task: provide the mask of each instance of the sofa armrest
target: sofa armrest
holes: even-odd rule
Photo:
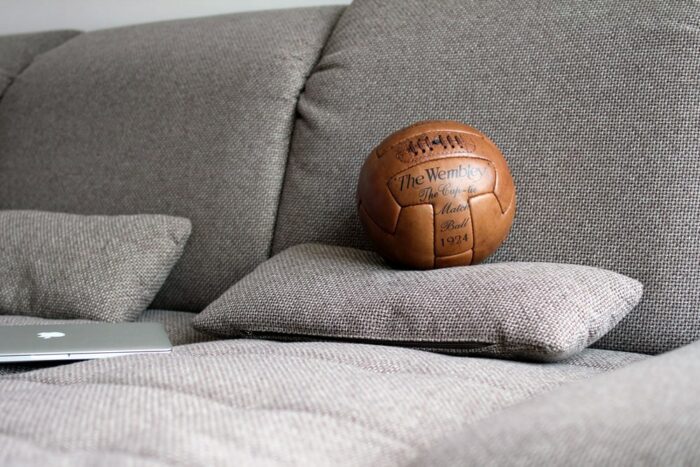
[[[700,341],[682,348],[579,383],[574,383],[500,412],[487,419],[472,424],[445,440],[444,444],[417,461],[417,465],[568,465],[574,462],[579,465],[694,465],[700,461]]]

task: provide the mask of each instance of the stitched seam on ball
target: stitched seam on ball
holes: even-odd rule
[[[380,229],[391,234],[391,235],[395,235],[401,215],[401,210],[403,210],[403,206],[401,205],[396,197],[391,190],[387,188],[391,196],[400,208],[399,214],[393,229],[394,230],[390,232],[382,227],[374,220],[367,209],[363,208],[369,219],[371,219],[374,224],[380,227]]]
[[[447,136],[450,136],[450,134],[467,135],[472,136],[478,138],[484,139],[483,135],[480,135],[465,131],[461,130],[449,130],[447,131],[443,130],[436,133],[440,140],[441,144],[444,148],[445,145],[443,141],[443,133],[448,133]],[[428,132],[418,135],[405,138],[390,146],[390,149],[398,146],[408,141],[412,142],[417,140],[421,137],[426,137]],[[460,149],[456,149],[452,144],[449,145],[452,146],[452,151],[457,151],[464,150],[463,145]],[[424,149],[422,153],[425,153]],[[432,147],[430,150],[432,151]]]
[[[469,213],[470,221],[471,232],[472,246],[470,250],[472,253],[469,263],[470,266],[474,263],[476,240],[474,225],[474,218],[471,209],[471,205],[469,202],[469,198],[467,201],[467,205],[469,209]]]
[[[469,207],[470,216],[472,220],[471,224],[472,226],[472,252],[473,250],[472,261],[471,260],[470,265],[473,263],[475,254],[477,247],[476,243],[477,241],[475,233],[474,235],[475,227],[474,217],[471,210],[472,207],[470,201],[472,200],[492,193],[498,202],[498,198],[493,191],[490,193],[484,193],[473,197],[468,199],[467,203]]]
[[[361,199],[358,204],[358,210],[360,209],[364,210],[365,213],[367,217],[372,223],[374,225],[379,229],[384,232],[390,235],[395,235],[396,231],[396,227],[398,226],[398,219],[393,231],[390,231],[386,229],[377,223],[370,215],[368,211],[364,207]]]
[[[473,248],[470,248],[462,252],[448,255],[444,255],[436,256],[436,260],[438,258],[443,259],[447,259],[453,257],[459,256],[472,252],[472,259],[469,264],[470,266],[473,259]]]
[[[386,183],[387,190],[398,206],[402,209],[414,206],[430,205],[432,213],[432,227],[431,231],[433,248],[433,268],[435,268],[438,256],[437,253],[437,247],[435,243],[435,206],[431,203],[415,203],[402,205],[394,194],[389,185],[391,179],[400,173],[422,164],[427,163],[432,161],[422,161],[404,169],[390,176]],[[469,201],[474,198],[488,194],[493,194],[499,204],[499,208],[502,208],[499,200],[495,193],[496,183],[497,178],[494,178],[494,186],[491,191],[474,196],[467,199],[467,204],[469,207],[469,215],[471,222],[472,248],[463,252],[458,253],[454,255],[445,255],[448,256],[453,256],[466,253],[471,250],[472,256],[469,265],[473,265],[476,247],[476,240],[474,232],[474,223],[471,208]],[[481,157],[467,156],[450,156],[434,160],[437,161],[446,159],[461,158],[468,158],[472,157],[486,162],[496,175],[498,174],[492,161]],[[369,212],[365,208],[365,212],[370,220],[383,231],[388,233],[394,235],[398,226],[398,218],[393,232],[390,232],[378,224],[372,217]],[[363,203],[360,198],[360,205]]]

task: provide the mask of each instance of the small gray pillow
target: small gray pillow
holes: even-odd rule
[[[638,281],[616,273],[591,267],[548,263],[501,263],[423,271],[391,270],[378,255],[367,251],[314,244],[294,246],[268,260],[232,287],[202,312],[193,322],[196,329],[220,336],[251,336],[284,339],[303,339],[318,338],[402,345],[443,352],[553,361],[564,359],[586,348],[607,332],[640,301],[643,286]]]
[[[191,231],[191,224],[188,219],[159,215],[90,216],[32,211],[0,211],[0,314],[28,315],[47,318],[80,318],[113,322],[134,320],[151,302],[182,253]]]

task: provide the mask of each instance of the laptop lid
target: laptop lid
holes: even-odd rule
[[[0,326],[0,362],[16,362],[62,360],[80,360],[111,357],[139,353],[168,353],[173,349],[162,323],[84,323],[82,324]]]

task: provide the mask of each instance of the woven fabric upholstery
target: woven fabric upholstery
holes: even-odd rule
[[[52,31],[47,32],[0,36],[0,97],[2,97],[5,89],[20,72],[29,65],[36,56],[58,46],[69,39],[79,34],[79,31]]]
[[[194,231],[184,254],[154,303],[159,308],[199,311],[268,256],[298,94],[341,9],[330,7],[233,15],[153,24],[86,33],[39,57],[13,82],[0,104],[0,209],[34,209],[91,214],[128,214],[155,213],[191,218]]]
[[[30,211],[0,211],[0,314],[26,315],[50,318],[82,318],[113,322],[133,320],[147,308],[181,255],[191,231],[191,225],[188,219],[154,215],[112,216],[92,216]]]
[[[696,2],[576,0],[553,2],[502,0],[357,0],[348,8],[328,42],[324,54],[302,93],[274,243],[276,253],[297,243],[314,242],[369,248],[356,215],[355,189],[360,166],[373,147],[392,131],[422,119],[455,119],[483,130],[504,152],[516,182],[518,202],[513,230],[493,261],[538,261],[585,264],[613,270],[641,280],[646,287],[643,303],[598,344],[603,347],[657,353],[700,338],[700,162],[700,5]]]
[[[155,322],[163,324],[171,342],[175,346],[212,340],[213,338],[194,329],[191,324],[192,319],[195,315],[193,313],[163,310],[155,310],[149,309],[139,315],[135,322]],[[13,326],[47,324],[51,325],[69,323],[73,324],[80,323],[89,323],[94,322],[89,320],[73,319],[68,320],[62,319],[49,319],[30,316],[14,315],[0,315],[0,326]],[[7,374],[14,374],[63,364],[59,362],[38,362],[35,363],[0,364],[0,375]],[[604,358],[608,355],[604,354],[599,355],[605,359],[604,361],[590,363],[603,370],[607,359]]]
[[[500,410],[567,383],[585,379],[611,368],[624,366],[645,356],[587,349],[571,363],[531,364],[490,359],[452,357],[407,349],[355,344],[327,343],[280,343],[250,340],[230,340],[175,347],[172,355],[144,355],[79,363],[0,378],[0,465],[37,464],[51,458],[51,465],[177,465],[200,466],[231,465],[292,465],[383,466],[404,465],[449,433],[457,431]],[[599,361],[606,360],[605,369],[598,368]]]
[[[12,80],[10,77],[2,74],[0,74],[0,96],[1,98],[2,94],[7,87],[11,84]]]
[[[590,380],[565,387],[509,408],[490,418],[447,436],[441,441],[422,453],[413,463],[417,466],[462,466],[466,464],[482,466],[556,466],[583,465],[616,466],[698,465],[700,461],[700,421],[697,416],[700,408],[700,343],[694,343],[683,348]]]
[[[581,351],[607,332],[638,303],[643,291],[639,282],[613,272],[582,266],[541,263],[503,263],[425,271],[399,271],[392,269],[375,253],[349,248],[312,244],[291,247],[262,264],[253,272],[237,283],[196,317],[193,323],[196,328],[220,336],[261,335],[314,338],[321,337],[391,343],[452,352],[543,360],[561,360]]]

